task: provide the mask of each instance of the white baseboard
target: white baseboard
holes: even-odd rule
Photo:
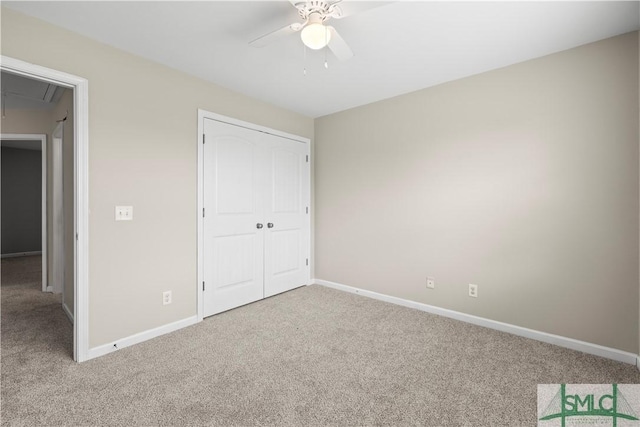
[[[603,346],[526,328],[455,311],[417,302],[374,292],[320,279],[314,279],[314,283],[324,286],[403,306],[481,326],[548,343],[629,364],[636,365],[640,370],[640,356],[635,354]]]
[[[69,310],[68,306],[63,301],[62,306],[63,310],[69,319],[72,324],[74,324],[74,317],[73,313]]]
[[[85,360],[89,360],[94,358],[99,357],[126,347],[146,341],[171,332],[190,326],[198,322],[197,316],[194,316],[178,321],[152,329],[132,335],[110,343],[89,349]]]
[[[48,292],[56,294],[62,294],[63,290],[62,291],[62,286],[56,287],[55,284],[48,284],[46,288],[45,292]]]
[[[16,253],[2,254],[1,253],[0,258],[4,259],[5,258],[12,258],[16,257],[31,256],[40,255],[43,253],[40,251],[33,251],[31,252],[22,252]]]

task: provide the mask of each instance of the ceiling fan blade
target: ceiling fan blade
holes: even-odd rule
[[[293,23],[282,28],[266,34],[248,43],[250,46],[259,48],[263,47],[272,42],[287,35],[292,34],[300,30],[305,25],[301,23]]]
[[[344,40],[332,26],[327,26],[330,32],[331,36],[328,45],[329,48],[338,59],[342,61],[350,59],[354,56],[352,51]]]
[[[392,1],[357,1],[339,0],[331,5],[329,10],[332,18],[341,19],[348,16],[364,12],[368,10],[392,3]]]

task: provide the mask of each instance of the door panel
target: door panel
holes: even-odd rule
[[[216,214],[248,214],[255,213],[256,192],[254,171],[255,145],[241,138],[233,136],[222,136],[215,139],[216,159],[215,167],[217,172],[215,177],[216,187],[215,195],[216,199]]]
[[[289,213],[296,214],[300,213],[301,185],[301,178],[302,154],[281,149],[276,149],[271,152],[273,182],[272,189],[272,199],[273,213]]]
[[[308,172],[309,164],[306,160],[308,153],[308,145],[299,142],[273,136],[268,136],[267,152],[269,177],[266,181],[268,188],[267,192],[271,197],[266,201],[265,212],[267,222],[273,224],[273,228],[268,228],[265,235],[265,298],[306,284],[309,280],[309,268],[307,263],[309,242],[309,221],[307,211],[309,192]]]
[[[263,298],[261,262],[262,254],[261,242],[258,244],[256,233],[251,234],[215,237],[213,241],[213,269],[214,273],[211,292],[214,297],[211,305],[213,314],[231,309]]]
[[[214,252],[220,255],[216,257],[215,264],[215,278],[216,288],[221,290],[227,288],[247,284],[260,278],[255,276],[256,242],[256,237],[253,233],[246,235],[224,236],[214,238]]]
[[[279,230],[271,232],[271,249],[274,253],[273,260],[273,274],[274,276],[295,272],[301,268],[301,261],[299,256],[301,248],[301,235],[300,230]]]
[[[204,295],[204,316],[209,316],[263,298],[263,269],[264,231],[255,227],[262,220],[264,184],[260,177],[264,172],[261,167],[264,150],[254,132],[243,128],[206,119],[204,125],[206,142],[203,147],[204,195],[205,214],[203,227],[204,251],[203,255],[205,288]]]

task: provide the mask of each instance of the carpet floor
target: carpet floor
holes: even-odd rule
[[[1,425],[149,426],[216,425],[226,426],[275,425],[291,426],[362,425],[483,426],[535,426],[537,383],[640,383],[640,375],[636,367],[320,286],[304,287],[206,319],[198,324],[78,365],[71,360],[71,327],[60,307],[60,297],[40,292],[37,285],[5,283],[5,264],[2,260]]]

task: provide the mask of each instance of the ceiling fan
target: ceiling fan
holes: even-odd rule
[[[332,18],[340,19],[385,3],[358,2],[354,1],[344,3],[343,0],[309,0],[305,1],[295,0],[288,0],[297,10],[299,15],[303,22],[296,22],[257,38],[248,44],[254,47],[263,47],[272,42],[283,37],[301,31],[301,39],[308,48],[316,50],[321,49],[327,46],[339,60],[347,60],[354,56],[351,49],[334,27],[325,25],[326,21]]]

